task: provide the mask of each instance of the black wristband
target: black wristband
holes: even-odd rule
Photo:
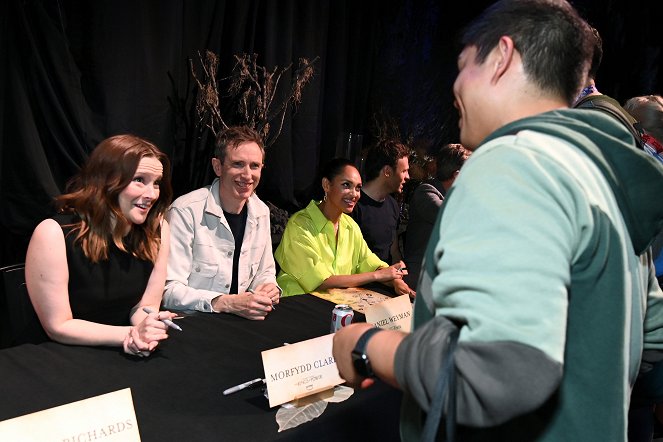
[[[363,377],[374,377],[374,373],[371,367],[370,361],[366,353],[366,349],[369,339],[378,332],[384,330],[380,328],[371,328],[364,332],[360,337],[351,353],[353,365],[358,374]]]

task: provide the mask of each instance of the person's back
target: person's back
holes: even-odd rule
[[[640,126],[644,131],[643,138],[645,151],[663,163],[663,98],[659,95],[648,95],[629,98],[624,105],[624,109],[632,115],[639,122]]]
[[[663,163],[663,98],[654,95],[635,97],[628,100],[623,107],[613,98],[599,92],[596,86],[596,79],[603,56],[602,39],[597,29],[592,27],[593,54],[587,77],[587,83],[574,103],[574,107],[580,109],[587,109],[599,111],[619,121],[633,136],[637,147]],[[663,232],[661,232],[654,241],[652,252],[656,262],[656,273],[659,278],[663,275]]]
[[[624,107],[639,123],[644,130],[644,150],[658,160],[663,163],[663,98],[659,95],[649,95],[633,97],[626,101]],[[663,285],[663,231],[657,237],[652,246],[653,254],[656,261],[656,274],[659,279],[659,283]],[[658,200],[651,202],[657,204]]]
[[[596,110],[604,113],[614,118],[626,127],[634,137],[637,148],[644,149],[642,138],[643,134],[637,119],[633,116],[615,99],[607,95],[601,93],[596,86],[596,79],[603,55],[602,40],[598,31],[596,28],[591,27],[593,46],[593,52],[585,86],[580,93],[573,106],[574,108]]]
[[[655,423],[655,415],[661,415],[663,399],[663,361],[659,361],[646,369],[641,369],[641,375],[634,386],[631,398],[631,408],[629,412],[629,438],[630,442],[651,441],[653,436]],[[632,97],[625,102],[624,107],[633,117],[637,119],[645,132],[643,138],[645,151],[663,163],[663,97],[656,95]],[[656,238],[652,245],[652,253],[659,285],[663,288],[663,231]],[[660,204],[660,197],[653,200],[651,204]]]
[[[437,257],[427,268],[419,294],[432,293],[436,309],[464,325],[456,356],[460,400],[458,422],[481,426],[502,425],[500,430],[514,439],[577,440],[625,440],[629,393],[636,376],[643,348],[644,302],[650,293],[650,315],[663,310],[659,291],[652,284],[644,250],[663,223],[661,209],[647,206],[633,187],[624,188],[622,179],[649,195],[663,190],[663,175],[644,154],[622,146],[633,146],[633,141],[622,125],[598,112],[556,110],[570,104],[582,73],[582,58],[574,62],[570,59],[582,53],[561,55],[560,51],[582,50],[587,30],[577,18],[575,32],[545,11],[543,2],[505,2],[492,8],[494,30],[483,27],[490,19],[468,29],[464,39],[466,56],[459,59],[460,73],[454,88],[461,113],[461,143],[470,147],[480,145],[443,206],[436,249],[430,251],[426,258]],[[484,386],[483,408],[494,400],[504,407],[495,414],[470,411],[472,400],[463,394],[484,383],[487,371],[492,381]],[[508,73],[508,44],[503,35],[511,35],[527,72],[524,84]],[[537,385],[526,389],[528,397],[492,396],[491,390],[498,387],[518,396],[518,383],[508,379],[516,369],[523,376],[538,376]],[[646,344],[655,348],[663,336],[663,319],[651,320],[652,330]],[[564,45],[554,42],[533,24],[544,17],[550,33],[566,32]],[[535,105],[508,85],[510,80],[522,92],[536,84],[542,96]],[[502,85],[487,81],[477,89],[472,76],[483,69],[501,79]],[[492,102],[473,107],[472,96],[488,96],[491,91],[496,95]],[[475,375],[466,364],[480,353],[483,363]],[[494,419],[509,407],[525,407],[505,420]],[[575,64],[575,78],[562,75],[562,63]],[[415,324],[430,314],[422,302],[415,313]],[[468,265],[482,270],[477,282],[466,276]],[[643,189],[633,181],[636,170],[640,181],[661,190]],[[538,47],[546,47],[546,59],[535,56]],[[503,113],[502,121],[490,118],[498,110]],[[493,35],[492,47],[484,34]],[[528,34],[529,25],[539,34]]]
[[[409,273],[404,279],[412,289],[416,289],[423,257],[440,207],[448,190],[456,179],[463,164],[472,153],[459,144],[447,144],[440,149],[435,156],[436,166],[435,178],[422,183],[416,188],[409,202],[409,216],[404,243],[404,260]]]
[[[599,93],[594,94],[590,94],[580,99],[574,106],[575,108],[582,109],[594,109],[605,113],[615,118],[620,122],[631,132],[638,144],[640,141],[641,133],[638,127],[638,121],[627,111],[623,108],[617,100],[607,95]]]
[[[420,440],[424,421],[430,418],[439,380],[445,375],[454,376],[455,409],[459,440],[626,440],[629,393],[639,369],[644,349],[656,353],[663,349],[663,295],[654,281],[646,250],[654,236],[663,228],[663,206],[647,204],[650,197],[663,192],[663,171],[655,160],[635,148],[632,137],[622,125],[602,113],[568,109],[581,87],[591,53],[588,25],[566,1],[504,0],[494,3],[464,31],[454,90],[455,103],[460,115],[460,142],[474,152],[446,197],[425,256],[414,311],[413,332],[407,335],[385,330],[372,336],[364,352],[375,374],[404,390],[402,439]],[[336,332],[333,352],[343,378],[355,386],[364,380],[350,368],[344,350],[352,347],[369,327],[357,325]],[[459,331],[457,348],[450,345],[455,330]],[[443,366],[453,356],[449,372]]]

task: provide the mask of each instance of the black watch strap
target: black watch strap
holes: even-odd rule
[[[369,339],[378,332],[384,330],[380,328],[371,328],[363,333],[358,340],[352,352],[352,357],[353,365],[358,374],[364,377],[373,377],[374,375],[370,362],[366,353],[366,349]]]

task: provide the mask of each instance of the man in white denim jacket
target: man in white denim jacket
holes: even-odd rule
[[[165,308],[231,313],[253,320],[262,320],[278,304],[281,292],[276,283],[274,262],[271,245],[269,208],[253,193],[259,182],[264,160],[264,145],[260,136],[249,127],[231,127],[219,135],[212,164],[217,177],[210,187],[199,189],[177,198],[169,209],[167,216],[171,229],[171,243],[163,302]]]

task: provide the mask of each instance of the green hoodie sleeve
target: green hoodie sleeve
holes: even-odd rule
[[[425,412],[428,408],[441,363],[446,356],[446,334],[438,321],[449,320],[462,329],[455,357],[457,384],[457,419],[460,424],[481,427],[498,425],[539,409],[554,398],[557,391],[565,391],[558,423],[582,421],[597,411],[590,404],[606,402],[621,408],[628,402],[629,384],[634,381],[642,350],[642,307],[647,290],[645,272],[633,250],[626,225],[608,183],[585,154],[558,138],[526,130],[516,135],[506,135],[480,147],[465,165],[444,204],[434,235],[440,238],[428,248],[417,303],[424,303],[436,319],[420,324],[415,321],[415,331],[403,342],[396,353],[395,372],[398,382]],[[603,433],[621,432],[621,420],[605,423]],[[662,332],[660,319],[651,323],[651,337]]]

